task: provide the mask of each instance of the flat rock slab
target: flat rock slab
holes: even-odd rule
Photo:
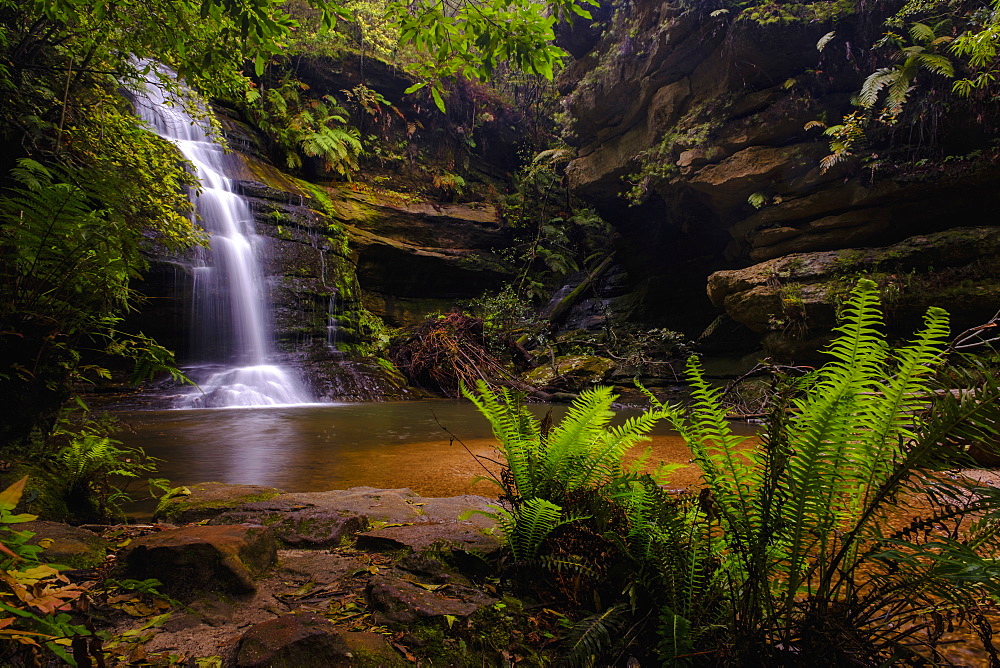
[[[422,585],[392,576],[376,576],[369,583],[365,591],[366,601],[380,623],[387,622],[406,624],[422,619],[447,616],[467,618],[482,608],[493,605],[497,601],[478,590],[459,585]]]
[[[15,530],[35,532],[35,536],[27,542],[34,545],[44,540],[50,543],[39,555],[42,560],[75,568],[91,568],[103,562],[111,543],[91,531],[62,523],[45,521],[34,521],[12,525]]]
[[[421,503],[423,499],[407,488],[393,489],[382,489],[367,487],[355,487],[347,490],[283,494],[275,500],[311,506],[329,512],[342,512],[366,517],[373,521],[398,522],[412,521],[423,514]]]
[[[225,512],[211,519],[209,524],[216,525],[241,524],[260,524],[271,528],[280,542],[291,548],[322,548],[339,546],[344,538],[365,530],[369,525],[366,517],[344,511],[317,507],[313,504],[305,504],[278,497],[271,500],[246,504],[238,510]]]
[[[287,615],[255,625],[241,637],[237,650],[235,666],[242,668],[303,668],[312,666],[347,667],[377,667],[394,668],[407,665],[380,634],[373,633],[337,631],[328,620],[313,614]]]
[[[197,522],[214,517],[224,512],[240,508],[250,503],[266,500],[281,494],[282,490],[270,487],[255,485],[240,485],[215,482],[205,482],[186,487],[190,494],[176,496],[161,502],[154,515],[156,519],[178,524]]]
[[[423,519],[434,522],[446,522],[460,520],[464,523],[486,528],[496,527],[496,521],[483,513],[491,514],[497,512],[489,507],[497,502],[478,495],[462,495],[453,497],[431,498],[421,498],[417,501],[411,501],[411,504],[419,508]]]
[[[153,578],[161,581],[165,590],[175,595],[183,595],[205,591],[220,591],[236,594],[253,593],[256,588],[253,580],[276,563],[277,547],[273,532],[267,527],[242,525],[222,526],[191,526],[159,532],[136,539],[126,550],[124,559],[127,576],[138,579]]]
[[[319,585],[325,585],[334,583],[346,577],[352,572],[357,570],[359,566],[358,560],[354,558],[324,551],[298,550],[283,550],[279,552],[279,557],[282,573],[292,578],[304,578]]]
[[[440,523],[424,523],[399,526],[391,526],[357,535],[357,545],[359,549],[374,551],[392,551],[402,549],[408,549],[414,552],[423,552],[428,550],[441,548],[483,555],[494,554],[500,547],[500,542],[496,537],[484,534],[479,527],[458,522]]]
[[[285,546],[293,548],[325,548],[338,546],[344,538],[363,532],[372,523],[402,524],[409,525],[424,524],[429,527],[425,533],[413,529],[385,534],[370,533],[366,535],[395,540],[401,544],[377,549],[397,549],[401,546],[421,551],[436,542],[446,542],[470,552],[489,553],[496,549],[496,541],[482,535],[478,530],[490,530],[496,525],[493,519],[475,511],[490,512],[491,501],[481,496],[469,495],[441,498],[422,498],[406,488],[390,489],[363,487],[321,492],[297,493],[279,493],[273,488],[215,483],[205,483],[191,486],[192,495],[170,499],[158,515],[179,522],[209,519],[212,525],[255,523],[270,527]],[[441,525],[452,525],[453,529],[444,529]]]

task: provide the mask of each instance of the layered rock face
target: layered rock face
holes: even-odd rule
[[[832,125],[854,109],[849,101],[871,69],[857,57],[877,38],[883,19],[901,3],[878,3],[858,14],[853,3],[832,2],[804,3],[799,15],[762,23],[692,3],[636,1],[618,9],[601,32],[574,30],[563,37],[579,57],[563,78],[568,140],[579,152],[567,171],[576,192],[595,203],[624,234],[620,252],[636,286],[646,285],[645,305],[651,316],[696,334],[715,314],[702,290],[712,272],[751,266],[760,275],[775,258],[853,248],[884,248],[918,234],[935,241],[935,233],[955,226],[991,224],[1000,198],[1000,169],[971,151],[988,146],[987,130],[966,131],[976,120],[949,117],[934,138],[943,159],[931,165],[868,153],[865,161],[844,162],[824,171],[819,162],[831,152],[821,124]],[[830,322],[808,316],[794,333],[788,329],[779,299],[748,291],[739,298],[718,296],[723,278],[713,279],[713,302],[733,319],[765,337],[771,352],[792,351],[791,339],[818,335]],[[978,318],[984,310],[962,301],[960,318]],[[816,43],[831,30],[835,35],[821,53]],[[853,271],[885,271],[861,260]],[[913,309],[934,294],[914,295]],[[800,261],[812,266],[822,264],[806,255]],[[975,252],[963,262],[978,261]],[[640,204],[628,207],[628,196]]]

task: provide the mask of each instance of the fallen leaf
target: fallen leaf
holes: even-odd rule
[[[417,659],[404,645],[394,642],[389,643],[402,654],[406,659],[412,663],[416,663]]]
[[[415,585],[429,591],[436,591],[443,588],[449,586],[446,584],[427,584],[418,582],[414,582]]]

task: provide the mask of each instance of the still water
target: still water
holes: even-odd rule
[[[477,455],[497,459],[489,423],[467,402],[440,400],[409,402],[133,412],[117,416],[126,427],[118,437],[128,447],[139,447],[162,460],[158,475],[169,478],[175,486],[207,481],[268,485],[288,491],[319,491],[363,485],[386,488],[407,487],[424,496],[443,496],[467,493],[494,495],[496,488],[488,483],[473,484],[473,478],[486,472],[460,443],[451,441],[450,432]],[[661,425],[652,436],[653,460],[687,464],[691,454],[676,433]],[[683,487],[696,481],[695,468],[688,466],[671,477],[671,486]],[[553,417],[557,420],[565,411],[565,406],[554,406]],[[533,406],[533,410],[541,416],[548,406]],[[618,416],[621,421],[635,411],[622,411]],[[752,427],[744,426],[740,430],[752,434]]]

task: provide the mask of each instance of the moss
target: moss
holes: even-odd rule
[[[793,2],[779,2],[775,0],[769,0],[764,2],[741,2],[736,4],[743,8],[738,17],[741,20],[755,23],[759,25],[813,23],[837,20],[853,15],[856,11],[855,2],[851,0],[827,0],[809,3]]]
[[[246,504],[271,499],[283,492],[275,488],[247,485],[229,485],[222,483],[209,482],[191,486],[188,495],[175,496],[161,500],[154,512],[156,518],[182,522],[197,521],[211,517],[224,510],[233,509]]]
[[[245,162],[250,171],[258,181],[270,187],[297,195],[307,196],[309,192],[301,187],[303,182],[282,172],[272,165],[248,157]]]

